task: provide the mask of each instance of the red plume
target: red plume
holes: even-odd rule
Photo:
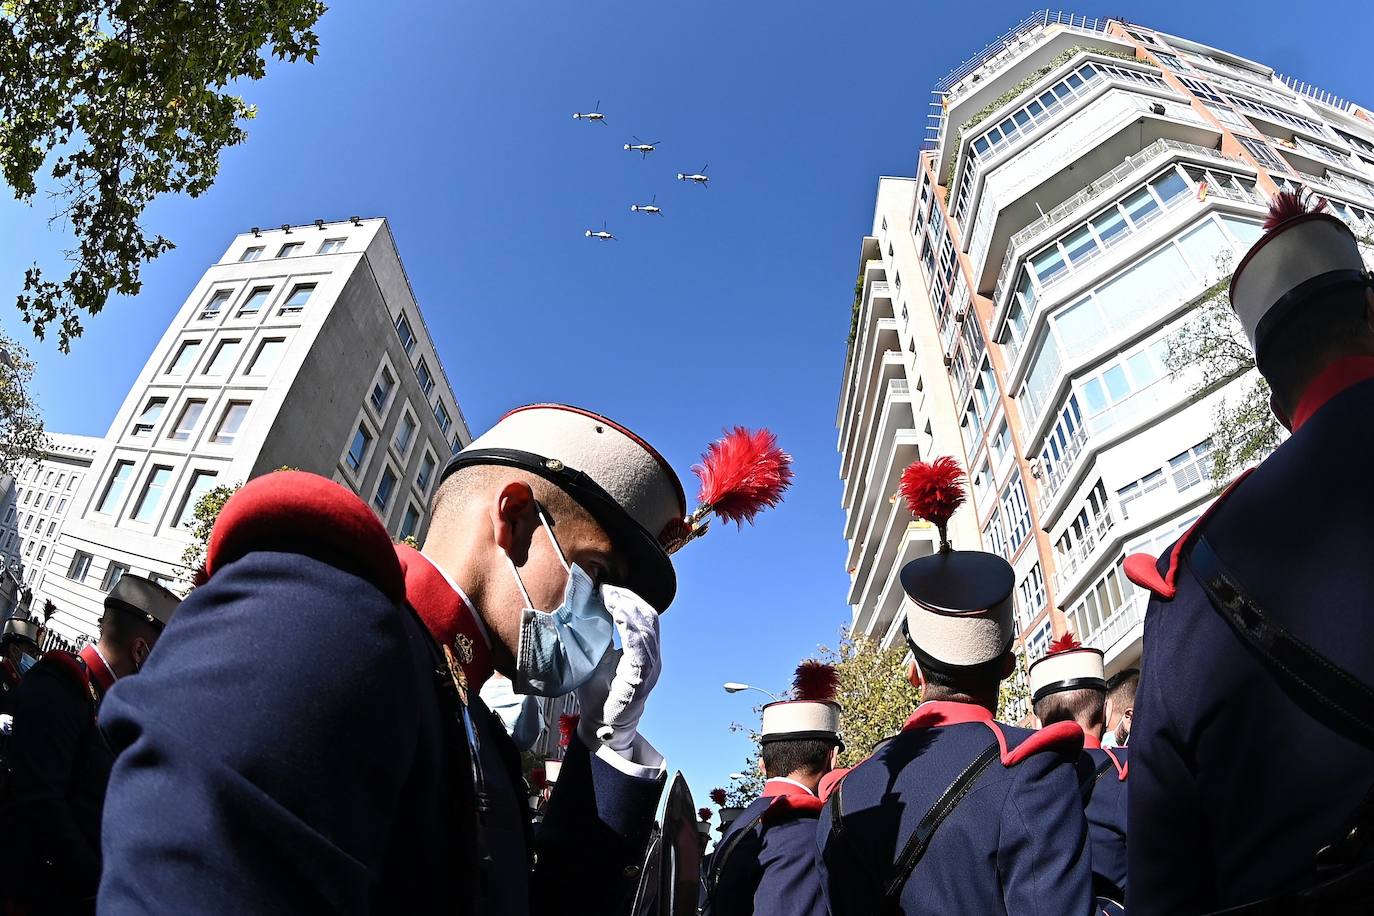
[[[710,799],[717,805],[723,807],[726,803],[728,797],[725,789],[721,788],[714,788],[709,795]]]
[[[1309,214],[1323,212],[1328,204],[1324,198],[1316,197],[1305,187],[1299,186],[1298,190],[1280,192],[1272,201],[1266,218],[1262,225],[1263,231],[1269,231],[1292,219]]]
[[[713,818],[713,813],[709,807],[701,807],[698,812],[699,817],[702,822],[708,822]]]
[[[777,446],[776,435],[766,429],[751,431],[742,427],[737,427],[709,446],[700,464],[693,467],[693,471],[702,482],[698,500],[703,508],[739,525],[746,521],[753,522],[756,515],[766,507],[776,507],[792,480],[792,457]]]
[[[549,786],[546,769],[543,767],[534,767],[529,774],[529,781],[532,789],[541,792]]]
[[[906,468],[902,475],[900,483],[900,493],[913,515],[935,524],[941,533],[942,549],[948,544],[945,530],[949,519],[967,497],[961,481],[964,472],[952,457],[942,456],[929,463],[917,461]]]
[[[801,663],[796,670],[793,682],[794,697],[799,700],[824,701],[833,700],[839,685],[839,674],[835,666],[815,660],[808,660]]]
[[[1048,647],[1047,654],[1054,654],[1081,648],[1081,644],[1071,631],[1066,631],[1066,633],[1051,642]]]
[[[577,729],[580,720],[580,716],[576,714],[569,714],[565,713],[560,715],[559,720],[559,747],[567,748],[570,745],[572,738]]]

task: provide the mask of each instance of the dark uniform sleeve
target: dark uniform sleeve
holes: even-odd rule
[[[370,912],[370,875],[379,869],[418,728],[414,704],[403,692],[415,679],[402,613],[369,581],[304,555],[261,551],[229,563],[186,599],[140,676],[119,681],[104,702],[100,721],[119,757],[109,787],[103,827],[104,870],[99,899],[101,913],[349,914]]]
[[[1086,916],[1093,912],[1091,863],[1087,843],[1087,826],[1074,762],[1052,751],[1032,754],[1012,767],[1013,781],[1004,806],[998,850],[998,870],[1002,879],[1006,912],[1042,916]]]
[[[94,837],[81,830],[71,808],[70,786],[84,738],[93,734],[93,700],[81,694],[82,686],[66,679],[67,673],[45,666],[33,668],[14,695],[15,724],[9,754],[12,793],[10,810],[11,838],[22,834],[24,856],[36,856],[51,862],[57,872],[53,876],[77,897],[94,897],[102,868]]]
[[[574,888],[603,902],[609,912],[633,891],[666,776],[643,778],[627,775],[591,753],[575,736],[569,747],[535,839],[537,862],[534,874],[533,911],[536,915],[567,912],[569,891]]]
[[[769,827],[764,834],[763,845],[758,858],[760,873],[755,893],[749,903],[755,916],[826,916],[828,911],[822,895],[817,867],[817,818],[811,815]]]
[[[1130,737],[1127,852],[1128,858],[1128,911],[1134,914],[1194,913],[1206,908],[1202,903],[1213,896],[1207,876],[1213,872],[1203,839],[1208,833],[1201,817],[1207,806],[1199,796],[1181,738],[1170,725],[1173,720],[1163,688],[1179,681],[1169,673],[1167,652],[1158,651],[1167,637],[1165,616],[1187,614],[1191,609],[1179,604],[1191,582],[1180,577],[1180,596],[1166,606],[1152,600],[1145,617],[1141,678],[1136,699]]]

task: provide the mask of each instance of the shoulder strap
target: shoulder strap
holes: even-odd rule
[[[757,812],[749,817],[735,832],[730,835],[713,856],[709,874],[706,878],[706,900],[701,912],[706,914],[711,911],[717,886],[727,860],[745,834],[750,832],[767,810],[766,805]]]
[[[898,912],[900,894],[915,867],[923,856],[941,823],[951,814],[967,794],[976,780],[1000,754],[999,743],[993,743],[967,766],[931,807],[919,823],[903,849],[886,883],[882,903],[883,910]]]
[[[1211,604],[1223,617],[1239,637],[1264,659],[1284,689],[1315,704],[1330,713],[1332,726],[1344,736],[1374,750],[1374,689],[1287,630],[1254,599],[1235,576],[1224,566],[1204,535],[1197,538],[1190,555],[1190,564]]]
[[[1113,768],[1113,763],[1110,758],[1097,766],[1089,779],[1085,780],[1080,787],[1080,791],[1084,805],[1088,803],[1097,784],[1108,769]]]

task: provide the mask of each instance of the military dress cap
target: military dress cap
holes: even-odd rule
[[[182,600],[164,587],[144,577],[125,573],[105,597],[104,605],[106,609],[114,608],[130,612],[141,617],[144,621],[160,630],[167,625]]]
[[[0,641],[19,640],[27,642],[38,648],[39,644],[40,627],[38,622],[17,613],[4,620],[3,635],[0,635]]]
[[[1266,340],[1283,320],[1312,298],[1343,286],[1369,284],[1370,280],[1354,235],[1347,225],[1325,210],[1325,200],[1318,200],[1315,205],[1303,190],[1283,193],[1276,197],[1264,224],[1265,232],[1251,247],[1233,273],[1229,289],[1230,301],[1261,364]]]
[[[963,471],[954,460],[944,456],[932,462],[915,462],[902,473],[901,494],[913,515],[936,524],[940,535],[938,551],[908,562],[898,574],[907,598],[903,626],[912,653],[922,665],[953,671],[972,669],[999,659],[1010,647],[1014,635],[1012,601],[1014,574],[1010,565],[999,556],[987,552],[954,550],[948,538],[947,523],[966,497],[962,484]]]
[[[823,740],[843,747],[840,731],[841,705],[834,699],[838,685],[838,673],[835,666],[809,659],[800,664],[794,673],[793,699],[772,702],[763,707],[760,741],[764,744],[788,740]]]
[[[1106,690],[1103,650],[1081,646],[1070,633],[1050,645],[1049,652],[1031,664],[1029,670],[1030,689],[1033,703],[1056,692],[1080,689]]]
[[[449,460],[440,479],[466,467],[491,464],[516,468],[542,476],[566,492],[596,519],[628,562],[629,578],[624,584],[662,612],[675,597],[676,578],[666,544],[686,515],[686,497],[679,478],[664,458],[642,438],[616,422],[592,412],[560,404],[537,404],[517,408]]]

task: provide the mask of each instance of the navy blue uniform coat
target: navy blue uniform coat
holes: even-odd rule
[[[817,850],[816,835],[820,800],[806,794],[803,788],[771,779],[766,786],[766,795],[755,800],[732,822],[717,847],[717,853],[731,843],[733,847],[725,860],[715,856],[719,870],[705,913],[714,916],[827,916],[816,865]],[[794,793],[815,803],[790,804],[780,799],[792,799]],[[745,826],[749,831],[736,842],[730,839]]]
[[[1121,902],[1127,883],[1127,855],[1128,753],[1126,748],[1112,748],[1110,754],[1091,738],[1085,736],[1086,744],[1081,765],[1084,779],[1093,780],[1089,787],[1085,812],[1088,824],[1088,835],[1095,886],[1099,894]],[[1093,776],[1104,766],[1100,776]]]
[[[1294,702],[1211,606],[1192,572],[1185,551],[1169,551],[1156,564],[1128,562],[1132,578],[1157,592],[1146,610],[1141,682],[1132,720],[1128,910],[1135,916],[1197,912],[1240,904],[1310,884],[1314,878],[1314,851],[1332,840],[1374,779],[1374,752],[1327,727]],[[1217,555],[1253,596],[1294,633],[1368,684],[1374,683],[1374,477],[1367,469],[1374,447],[1374,359],[1362,365],[1339,367],[1311,389],[1341,389],[1343,381],[1364,378],[1330,398],[1252,473],[1219,500],[1199,524]]]
[[[1036,916],[1084,916],[1094,911],[1086,823],[1075,764],[1081,751],[1081,732],[1075,724],[1067,741],[1058,725],[1038,733],[998,724],[1004,743],[1001,760],[994,759],[951,815],[943,822],[901,893],[901,912],[910,916],[1029,914]],[[831,831],[831,806],[825,806],[818,828],[821,882],[830,911],[835,916],[871,916],[879,911],[882,889],[902,848],[928,810],[960,773],[996,739],[988,710],[963,703],[931,702],[922,704],[901,733],[848,773],[834,791],[841,793],[847,839],[838,839]]]

